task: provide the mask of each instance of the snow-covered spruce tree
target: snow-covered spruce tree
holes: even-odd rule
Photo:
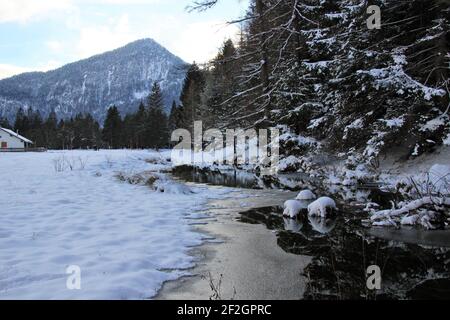
[[[122,147],[122,134],[121,134],[123,126],[122,120],[119,112],[116,106],[113,106],[108,109],[107,116],[104,123],[103,127],[102,136],[102,140],[106,143],[107,147],[115,149]],[[73,138],[69,138],[68,144],[73,148]],[[69,132],[66,136],[70,136]],[[69,130],[71,129],[67,128]]]
[[[436,21],[440,20],[441,36],[443,32],[448,37],[449,28],[448,21],[444,24],[440,17],[447,8],[439,1],[426,1],[418,0],[409,2],[387,1],[373,1],[381,7],[383,22],[381,30],[368,30],[365,26],[367,16],[360,12],[351,18],[351,23],[345,32],[351,36],[343,36],[346,46],[342,52],[339,65],[335,70],[335,82],[338,86],[331,88],[336,98],[334,102],[334,115],[336,119],[332,125],[333,135],[338,137],[337,141],[344,141],[337,146],[340,150],[345,151],[352,147],[359,149],[369,162],[376,158],[383,152],[395,147],[406,156],[418,155],[442,142],[443,127],[434,126],[437,117],[442,117],[447,107],[448,95],[445,89],[445,83],[448,79],[448,60],[432,58],[441,56],[443,50],[448,52],[448,40],[445,45],[447,49],[442,49],[442,42],[437,46],[429,43],[426,50],[428,57],[417,61],[417,57],[424,55],[423,41],[434,41],[429,30],[435,30]],[[438,72],[441,76],[439,81],[435,78]],[[341,36],[336,29],[336,38]],[[425,62],[432,60],[431,66]],[[430,81],[430,76],[438,81]],[[362,4],[361,9],[365,10],[366,6]],[[441,65],[437,66],[437,60]]]
[[[231,114],[234,126],[255,127],[270,123],[274,125],[281,124],[291,140],[301,144],[302,139],[292,139],[293,135],[301,135],[321,142],[324,151],[334,154],[348,154],[352,168],[367,164],[376,165],[382,155],[395,149],[399,156],[414,157],[431,150],[442,142],[450,131],[448,115],[449,107],[449,0],[415,0],[407,1],[385,0],[344,0],[340,1],[324,0],[252,0],[246,16],[241,20],[245,21],[242,38],[238,48],[240,63],[238,90],[230,99],[237,99],[239,108]],[[379,5],[382,14],[381,29],[369,29],[367,23],[370,13],[366,12],[370,5]],[[289,142],[282,151],[285,156],[294,155],[299,156],[299,146]],[[206,1],[197,5],[205,8],[212,6],[218,1]]]
[[[204,109],[207,109],[207,120],[206,127],[223,128],[227,126],[238,106],[236,99],[228,99],[237,93],[237,77],[239,70],[239,61],[237,58],[237,51],[231,39],[225,41],[219,53],[210,63],[210,67],[206,75],[206,82],[203,100]]]

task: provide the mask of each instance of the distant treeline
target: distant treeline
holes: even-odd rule
[[[74,118],[66,120],[58,120],[55,111],[51,112],[44,120],[39,111],[30,108],[25,112],[21,107],[17,112],[14,124],[10,124],[6,118],[0,118],[0,126],[11,129],[33,141],[35,147],[45,147],[49,149],[84,149],[107,148],[162,148],[169,145],[169,119],[165,112],[160,86],[154,82],[151,93],[145,102],[141,102],[136,113],[126,115],[123,119],[115,105],[108,109],[106,119],[102,126],[89,114],[79,114]]]

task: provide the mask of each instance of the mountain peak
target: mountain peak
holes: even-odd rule
[[[44,73],[33,72],[19,75],[8,79],[0,80],[0,115],[12,120],[20,107],[29,107],[39,110],[43,115],[47,115],[54,109],[60,118],[67,118],[72,117],[79,113],[90,113],[99,121],[103,121],[107,109],[113,104],[117,106],[123,115],[135,111],[140,103],[149,93],[153,82],[159,82],[164,96],[165,105],[169,109],[174,99],[178,101],[185,75],[185,62],[170,52],[154,40],[149,38],[145,38],[130,43],[120,48],[107,52],[76,62],[68,64],[58,69]]]

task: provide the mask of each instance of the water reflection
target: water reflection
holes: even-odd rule
[[[285,217],[283,218],[284,224],[284,229],[288,231],[297,232],[298,232],[303,228],[303,224],[300,220],[296,219],[286,218]]]
[[[284,251],[296,254],[307,255],[312,257],[311,263],[304,269],[304,275],[308,280],[304,299],[420,299],[431,298],[450,299],[450,248],[442,247],[428,247],[415,244],[409,244],[398,241],[383,240],[370,235],[360,225],[358,220],[341,215],[331,219],[323,219],[319,217],[307,217],[303,215],[298,220],[282,218],[282,207],[267,207],[247,211],[240,214],[240,221],[248,223],[261,223],[277,233],[277,243]],[[382,291],[369,291],[366,286],[366,270],[369,265],[379,265],[383,271]]]
[[[173,169],[172,173],[177,177],[183,180],[191,182],[232,187],[237,187],[251,189],[261,189],[259,181],[254,174],[239,170],[233,170],[218,172],[200,169],[187,166],[181,166]]]
[[[321,181],[314,180],[300,174],[290,175],[280,175],[276,177],[260,177],[242,171],[216,172],[203,171],[191,168],[174,169],[174,175],[187,181],[245,188],[277,188],[295,191],[308,188],[318,195],[326,195],[335,199],[343,211],[334,218],[323,219],[319,217],[308,218],[305,213],[295,220],[282,218],[283,207],[276,206],[256,209],[240,213],[239,221],[244,223],[263,224],[270,230],[276,231],[278,245],[288,253],[312,256],[312,260],[304,270],[304,275],[308,280],[304,299],[450,299],[450,247],[428,246],[405,242],[404,236],[397,238],[385,235],[395,240],[385,240],[375,236],[361,226],[361,215],[355,214],[355,209],[370,202],[375,202],[380,205],[380,209],[391,208],[391,202],[398,202],[398,195],[383,191],[378,188],[364,188],[340,186],[324,186]],[[382,291],[368,291],[366,284],[366,270],[369,265],[379,265],[383,271]],[[440,236],[445,241],[439,242],[434,239],[432,243],[448,243],[448,232]]]
[[[329,196],[340,202],[350,205],[361,204],[366,204],[369,202],[375,202],[380,205],[380,209],[386,209],[392,207],[391,201],[397,202],[401,199],[397,195],[389,192],[385,192],[375,187],[365,188],[354,186],[328,185],[324,185],[320,179],[312,179],[308,175],[300,173],[290,174],[280,174],[276,176],[259,176],[252,173],[241,170],[213,171],[206,169],[205,170],[188,166],[181,166],[173,169],[173,175],[185,181],[232,187],[255,189],[269,188],[296,191],[307,189],[312,190],[315,194],[320,195]]]
[[[335,228],[336,224],[336,219],[334,218],[328,218],[317,216],[308,216],[308,219],[313,229],[318,232],[322,234],[327,234],[329,233]]]

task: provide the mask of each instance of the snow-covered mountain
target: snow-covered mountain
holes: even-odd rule
[[[44,117],[53,109],[60,118],[68,118],[80,113],[91,113],[96,120],[103,121],[107,109],[115,103],[123,115],[136,110],[140,101],[146,98],[154,81],[159,82],[163,92],[165,105],[169,108],[173,100],[178,100],[186,72],[185,63],[179,58],[151,39],[143,39],[129,44],[121,48],[80,61],[66,65],[54,71],[25,73],[0,81],[0,116],[5,116],[12,121],[19,107],[38,109]]]

